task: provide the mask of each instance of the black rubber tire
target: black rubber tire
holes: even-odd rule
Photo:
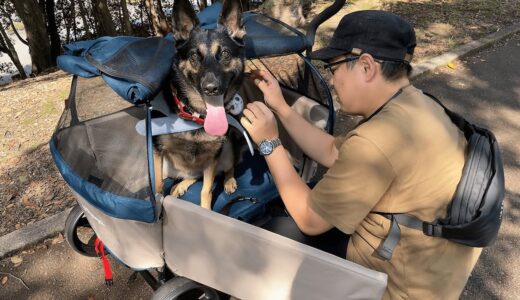
[[[153,295],[151,299],[154,300],[191,300],[195,299],[210,300],[218,300],[220,299],[217,291],[209,287],[203,285],[184,277],[176,277],[169,280],[156,290]]]
[[[96,237],[95,233],[86,244],[78,238],[78,228],[83,227],[91,228],[90,224],[85,216],[81,206],[76,205],[71,211],[66,220],[65,225],[65,238],[69,246],[76,252],[84,256],[91,257],[97,257],[94,244]]]

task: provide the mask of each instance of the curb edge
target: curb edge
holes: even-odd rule
[[[445,66],[452,61],[468,55],[491,46],[497,42],[506,38],[516,33],[520,32],[520,24],[515,24],[504,29],[486,36],[480,39],[457,47],[445,53],[425,61],[419,62],[416,64],[412,64],[413,70],[410,79],[416,79],[421,76],[425,75],[439,67]]]
[[[1,259],[15,252],[37,243],[55,234],[64,230],[65,222],[70,212],[71,208],[66,209],[66,210],[51,216],[20,229],[7,234],[0,237],[0,259]]]

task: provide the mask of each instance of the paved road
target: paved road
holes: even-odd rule
[[[455,70],[445,69],[416,80],[415,85],[436,95],[454,110],[463,113],[468,119],[493,129],[500,143],[505,165],[506,185],[505,215],[499,239],[492,247],[485,249],[461,299],[520,299],[520,227],[520,145],[520,47],[520,34],[509,40],[472,56],[457,66]],[[98,259],[86,258],[74,253],[63,242],[44,249],[37,249],[34,253],[21,255],[24,260],[20,266],[14,267],[9,259],[0,262],[0,272],[9,273],[23,279],[29,288],[28,290],[12,276],[5,285],[0,285],[0,299],[87,299],[92,296],[96,299],[147,299],[153,292],[140,277],[131,283],[126,283],[132,272],[113,262],[115,285],[109,288],[104,286],[101,264]],[[344,132],[351,122],[348,118],[340,117],[337,126],[338,132]]]

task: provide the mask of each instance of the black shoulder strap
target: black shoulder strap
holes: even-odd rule
[[[423,94],[429,97],[441,106],[454,124],[461,130],[464,132],[466,139],[468,139],[474,131],[473,129],[468,122],[464,118],[448,109],[440,100],[431,94],[423,91]]]
[[[433,223],[425,222],[412,215],[401,213],[385,213],[375,212],[378,214],[390,220],[391,220],[391,226],[388,234],[381,245],[376,251],[378,255],[387,260],[390,260],[394,249],[397,245],[400,239],[400,229],[399,225],[401,225],[414,229],[422,231],[426,236],[442,237],[443,226],[436,221]],[[461,130],[462,130],[467,138],[470,136],[473,131],[466,120],[459,115],[451,111],[438,99],[434,96],[426,92],[422,92],[427,96],[439,104],[444,110],[453,123]]]
[[[390,220],[391,220],[391,226],[388,234],[381,245],[376,251],[378,255],[387,260],[390,260],[394,249],[397,245],[400,239],[400,229],[399,225],[402,225],[406,227],[422,231],[426,236],[442,237],[442,225],[435,222],[433,223],[425,222],[412,215],[401,213],[394,214],[390,213],[383,213],[375,212],[378,214]]]

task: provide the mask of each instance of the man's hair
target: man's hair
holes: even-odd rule
[[[403,77],[409,77],[412,71],[412,67],[410,64],[403,62],[392,61],[376,60],[381,62],[381,72],[384,79],[391,82],[399,79]],[[346,62],[348,69],[352,69],[357,62],[357,60]],[[355,57],[355,55],[350,54],[346,57]]]
[[[411,73],[412,69],[412,67],[409,63],[392,61],[383,61],[381,64],[381,69],[382,75],[386,80],[391,82],[399,79],[403,77],[409,77]]]

